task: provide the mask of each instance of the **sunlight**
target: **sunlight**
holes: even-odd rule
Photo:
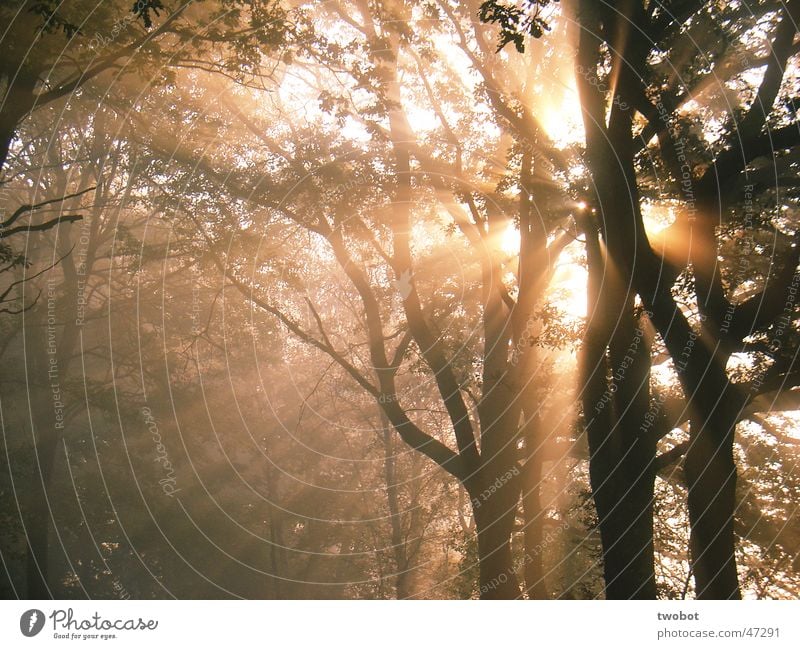
[[[580,110],[580,105],[573,75],[570,71],[569,75],[558,81],[559,88],[552,94],[540,98],[534,108],[535,113],[539,118],[546,132],[557,148],[565,148],[583,142],[584,136],[582,116]]]
[[[503,234],[500,243],[500,247],[503,252],[510,257],[515,257],[519,255],[521,239],[521,236],[518,228],[514,222],[511,222]]]
[[[680,202],[668,200],[647,200],[642,202],[641,208],[644,225],[653,249],[669,261],[677,265],[685,264],[689,257],[691,238],[687,232],[676,223],[676,219],[680,210],[684,207]]]
[[[557,307],[563,310],[568,317],[575,318],[585,318],[587,311],[586,284],[587,279],[586,268],[581,264],[582,246],[579,242],[574,242],[565,249],[561,256],[561,260],[558,264],[552,282],[551,296]]]
[[[194,597],[205,600],[644,600],[787,599],[799,597],[800,425],[800,211],[796,91],[800,81],[796,3],[660,3],[632,0],[612,11],[565,0],[449,2],[182,2],[106,0],[102,3],[0,2],[3,101],[0,105],[0,357],[0,425],[5,437],[0,493],[25,495],[3,501],[0,593],[10,600]],[[477,616],[453,642],[510,642],[521,621]],[[332,626],[312,613],[285,623],[273,643]],[[355,619],[335,646],[369,647],[380,634]],[[425,626],[404,624],[396,644],[437,644]],[[620,623],[600,619],[571,627],[588,645],[603,624],[616,636]],[[33,608],[18,619],[23,636],[41,631],[45,613]],[[659,638],[682,637],[687,628],[659,623]]]
[[[651,236],[657,236],[675,222],[675,212],[674,208],[669,202],[663,201],[651,201],[647,200],[642,202],[641,210],[646,232]]]
[[[568,100],[557,106],[543,106],[540,113],[545,131],[558,148],[564,148],[582,142],[584,135],[579,113],[575,110],[576,102]]]
[[[582,246],[578,242],[568,245],[556,262],[556,269],[551,284],[554,288],[548,291],[548,298],[571,318],[581,318],[586,316],[586,271],[581,262]],[[512,221],[503,233],[499,245],[501,250],[510,260],[519,256],[521,241],[521,237],[518,227]],[[583,209],[587,205],[582,202],[577,205]]]

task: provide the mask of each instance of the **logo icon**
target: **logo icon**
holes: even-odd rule
[[[37,609],[30,609],[22,614],[20,621],[20,629],[23,635],[27,637],[32,637],[37,635],[42,629],[45,623],[45,616],[43,612]]]
[[[400,295],[403,300],[407,299],[412,290],[412,275],[410,270],[405,270],[399,277],[397,280],[392,280],[391,282],[394,288]]]

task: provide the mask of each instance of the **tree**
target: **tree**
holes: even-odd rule
[[[93,10],[54,3],[16,3],[18,26],[2,44],[34,89],[12,88],[31,108],[16,121],[2,170],[7,210],[1,269],[9,285],[0,308],[21,313],[0,319],[2,425],[0,548],[7,575],[2,592],[42,597],[586,598],[791,597],[797,592],[797,407],[797,155],[794,101],[798,52],[792,10],[770,0],[754,3],[407,2],[346,1],[293,7],[248,2],[108,3]],[[64,93],[38,104],[55,87]]]
[[[192,195],[182,183],[177,190],[204,238],[202,249],[214,251],[220,269],[257,307],[275,315],[297,338],[325,352],[376,400],[402,439],[459,479],[471,497],[477,524],[482,593],[486,596],[518,596],[510,543],[520,495],[520,460],[524,458],[517,447],[522,403],[528,403],[527,420],[535,417],[531,383],[532,331],[538,315],[535,309],[542,298],[557,257],[571,237],[557,236],[549,243],[546,235],[570,220],[569,210],[558,205],[548,214],[537,213],[523,191],[519,207],[501,191],[489,193],[472,171],[459,171],[459,165],[479,162],[462,154],[434,155],[418,141],[400,93],[401,67],[421,76],[427,51],[416,53],[404,44],[410,36],[396,29],[390,17],[359,7],[360,18],[346,17],[357,36],[352,54],[318,36],[307,40],[321,43],[306,65],[317,71],[322,64],[341,77],[344,69],[365,89],[373,106],[368,113],[350,107],[346,94],[333,95],[321,82],[317,85],[321,106],[320,122],[354,120],[375,137],[369,148],[355,150],[329,130],[286,130],[278,135],[267,124],[285,123],[289,107],[263,120],[250,119],[229,102],[223,106],[229,115],[214,115],[215,124],[234,124],[256,137],[264,159],[276,160],[277,170],[265,177],[236,165],[233,151],[198,161],[197,150],[203,144],[189,140],[163,151],[165,164],[181,161],[192,176]],[[306,268],[312,260],[286,260],[282,246],[272,258],[244,261],[239,243],[230,251],[224,243],[233,231],[241,242],[254,236],[236,220],[246,204],[262,213],[270,237],[296,234],[311,251],[332,255],[361,304],[367,335],[362,344],[370,353],[368,362],[338,348],[324,321],[325,310],[315,303]],[[423,219],[428,205],[441,204],[453,220],[457,248],[468,244],[480,270],[477,284],[470,278],[466,290],[481,296],[477,305],[471,299],[469,317],[480,319],[479,336],[470,333],[474,320],[454,339],[443,333],[459,279],[444,292],[434,291],[433,259],[416,262],[411,229],[414,222],[438,230],[437,220]],[[409,344],[420,357],[449,417],[457,452],[424,431],[408,415],[396,390],[396,374]],[[518,274],[522,288],[508,289],[502,276],[509,263],[497,245],[514,218],[504,213],[509,205],[521,215],[524,254]],[[512,153],[523,179],[510,178],[505,186],[546,182],[547,166],[533,168],[534,145],[525,153]],[[439,103],[429,103],[456,152],[463,147]],[[228,194],[230,213],[224,216],[202,197],[208,191]],[[536,123],[530,114],[518,115],[500,95],[493,100],[513,123]],[[272,300],[261,296],[273,281],[287,289]],[[305,183],[310,156],[318,156],[318,173]],[[426,102],[436,98],[424,76],[419,81]],[[531,521],[539,515],[531,494],[526,503]],[[313,316],[308,327],[297,321],[298,312]],[[458,35],[464,17],[450,13]],[[401,305],[393,304],[391,285],[399,290]],[[259,269],[258,280],[245,276],[247,267]],[[528,437],[529,454],[541,443]],[[429,281],[427,306],[420,290]],[[352,199],[368,190],[362,205]],[[271,277],[260,277],[261,269],[270,268]],[[389,347],[396,331],[400,345]],[[501,158],[510,144],[501,143]]]
[[[30,113],[55,101],[73,96],[86,84],[103,75],[114,84],[126,77],[154,71],[164,80],[174,78],[174,69],[199,65],[207,69],[248,79],[263,50],[280,44],[285,28],[285,13],[277,3],[231,0],[197,3],[183,1],[163,3],[159,0],[141,0],[132,4],[126,0],[117,0],[90,7],[67,6],[55,1],[17,0],[3,4],[1,17],[8,28],[2,42],[3,52],[0,75],[3,85],[3,99],[0,111],[0,170],[6,165],[10,147],[20,122]]]
[[[740,596],[735,560],[733,520],[736,507],[736,472],[733,456],[734,429],[749,398],[725,373],[731,352],[778,317],[775,306],[786,302],[799,257],[793,249],[764,280],[764,289],[745,300],[725,297],[714,229],[724,222],[727,203],[725,188],[737,186],[755,159],[776,146],[792,148],[797,129],[768,122],[795,35],[796,3],[784,7],[765,3],[758,12],[773,24],[773,36],[765,73],[751,106],[729,116],[729,134],[717,153],[706,152],[702,164],[688,155],[679,128],[674,84],[664,84],[664,72],[649,62],[654,50],[671,53],[688,45],[678,26],[692,17],[692,27],[727,31],[723,19],[738,18],[734,28],[744,32],[753,19],[736,8],[719,12],[712,3],[682,3],[675,11],[636,4],[623,8],[578,3],[577,14],[581,28],[576,70],[586,132],[586,164],[592,179],[601,229],[612,273],[619,273],[624,290],[638,292],[649,317],[670,353],[690,411],[690,436],[684,463],[692,528],[691,555],[698,598],[730,598]],[[658,153],[668,172],[669,189],[684,200],[675,225],[691,236],[692,246],[685,257],[671,249],[661,254],[651,246],[642,216],[642,196],[636,162],[637,140],[648,141],[658,135]],[[698,331],[680,309],[671,291],[676,276],[688,265],[692,272]],[[633,111],[624,107],[634,107],[651,128],[634,133]],[[751,277],[729,277],[728,297]],[[607,63],[614,84],[595,83]],[[651,444],[641,462],[644,467],[654,455]],[[679,80],[697,74],[691,66],[678,76]],[[731,51],[711,52],[718,62]],[[634,386],[646,386],[646,378],[636,378]],[[610,306],[614,315],[619,312],[620,301]]]
[[[730,204],[722,188],[738,186],[755,160],[777,147],[786,150],[796,145],[796,128],[782,125],[780,112],[768,123],[794,45],[796,5],[761,4],[755,14],[740,6],[718,10],[713,3],[678,3],[674,6],[576,3],[575,12],[579,27],[576,74],[586,134],[585,164],[591,180],[590,212],[584,219],[588,263],[590,312],[583,349],[583,414],[590,446],[593,490],[603,541],[607,596],[626,598],[655,596],[652,523],[655,470],[685,452],[693,564],[698,597],[739,597],[733,533],[736,476],[733,460],[733,431],[750,399],[727,376],[726,367],[733,351],[748,349],[747,339],[775,323],[777,305],[792,304],[790,291],[799,256],[791,249],[773,270],[759,275],[765,289],[740,302],[725,296],[715,226],[725,222]],[[767,68],[750,106],[728,116],[727,139],[717,153],[687,152],[688,135],[677,110],[691,97],[702,95],[715,82],[763,65]],[[642,330],[634,299],[636,293],[672,357],[691,415],[691,439],[661,458],[656,457],[656,442],[679,422],[668,421],[666,428],[651,425],[663,407],[663,399],[650,400],[650,336]],[[651,247],[641,212],[648,182],[656,184],[658,192],[669,191],[684,203],[672,231],[672,249],[658,253]],[[691,272],[700,334],[695,332],[670,291],[684,268]],[[757,20],[773,23],[774,37],[766,53],[751,57],[736,50]],[[512,21],[498,19],[492,2],[481,17],[501,22],[501,47],[509,41],[522,48],[519,13]],[[724,35],[721,46],[693,59],[691,49],[710,32]],[[727,278],[729,296],[755,276],[749,272]],[[643,150],[656,159],[662,177],[653,179],[638,152]],[[597,241],[593,215],[597,215],[605,249]],[[675,250],[674,242],[692,240],[691,249]],[[529,22],[536,22],[540,8],[532,3]],[[646,121],[642,127],[634,119],[635,111]],[[704,69],[710,58],[715,67],[710,74]],[[689,23],[688,37],[678,28]],[[779,377],[787,365],[776,363]],[[695,179],[692,166],[703,170]],[[648,148],[655,136],[658,148]]]
[[[2,41],[4,55],[0,67],[4,96],[0,113],[0,169],[8,176],[8,157],[21,125],[29,115],[59,100],[74,99],[89,82],[97,82],[103,77],[112,84],[133,79],[138,83],[144,70],[158,69],[160,79],[150,79],[149,83],[167,82],[178,68],[193,67],[198,56],[207,61],[206,69],[223,74],[235,69],[239,78],[254,78],[247,71],[262,55],[262,51],[278,45],[284,32],[284,12],[276,3],[208,2],[205,11],[198,11],[187,2],[165,5],[159,0],[133,3],[115,2],[92,8],[65,7],[60,3],[23,1],[3,5],[1,12],[10,27]],[[46,507],[46,493],[59,437],[49,426],[34,426],[37,451],[37,466],[41,466],[42,499],[34,517],[36,530],[31,535],[30,597],[37,599],[49,596],[46,582],[47,518],[41,515]],[[0,223],[0,240],[18,234],[45,231],[80,219],[81,215],[60,213],[57,217],[37,223],[19,223],[23,217],[93,190],[87,186],[71,194],[66,188],[66,175],[62,173],[62,193],[23,204]],[[4,271],[28,267],[28,258],[15,252],[5,241],[0,241]],[[75,340],[75,318],[67,318],[64,347],[66,356],[63,369],[66,373]],[[13,282],[0,295],[0,302],[8,301],[15,289],[29,280],[25,277]],[[74,261],[68,261],[68,278],[74,286],[77,280]],[[103,126],[99,107],[94,114],[94,124]],[[18,312],[26,307],[22,306],[10,309]]]

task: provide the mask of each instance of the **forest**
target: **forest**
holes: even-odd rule
[[[800,0],[102,0],[5,0],[0,5],[0,589],[2,599],[797,599],[800,595],[800,205]]]

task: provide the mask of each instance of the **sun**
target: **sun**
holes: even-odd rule
[[[568,93],[559,104],[550,104],[544,103],[539,110],[540,119],[544,130],[557,148],[564,148],[582,142],[584,135],[579,106],[576,98],[571,101]]]
[[[518,256],[520,251],[521,238],[519,230],[515,223],[511,222],[501,236],[500,244],[500,248],[507,256],[512,257]]]
[[[582,249],[579,241],[567,246],[556,261],[556,269],[551,284],[559,289],[549,291],[549,296],[558,308],[565,312],[567,316],[575,318],[586,317],[586,272],[581,262]],[[510,259],[518,257],[520,252],[521,236],[516,224],[511,222],[502,234],[498,245],[502,252]]]

